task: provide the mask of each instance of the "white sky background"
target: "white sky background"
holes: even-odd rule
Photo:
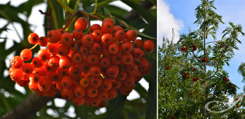
[[[164,37],[169,39],[170,41],[172,38],[172,28],[174,28],[175,35],[174,39],[174,43],[176,43],[178,41],[179,37],[179,33],[183,28],[184,26],[181,20],[175,19],[173,15],[170,13],[170,9],[168,4],[167,4],[162,0],[157,0],[157,38],[158,46],[161,46],[162,44],[162,38]]]
[[[31,30],[36,33],[40,36],[44,36],[45,35],[43,27],[44,19],[44,15],[40,14],[39,10],[46,11],[46,4],[41,4],[34,7],[33,6],[32,12],[29,18],[28,22],[34,26],[30,28],[32,29]],[[13,40],[17,41],[15,42],[20,42],[20,40],[18,36],[14,30],[13,25],[15,26],[21,37],[22,39],[23,37],[22,32],[23,32],[22,28],[20,24],[14,23],[12,26],[11,23],[8,27],[8,32],[3,32],[0,37],[6,37],[9,39],[5,48],[6,49],[10,48],[13,44]],[[114,5],[124,9],[128,11],[132,10],[131,9],[130,7],[120,1],[115,1],[109,4]],[[133,90],[127,98],[129,100],[131,100],[136,99],[140,97],[138,93],[134,90]],[[22,3],[26,2],[28,0],[12,0],[11,1],[11,5],[15,6],[19,6]],[[65,102],[65,100],[63,99],[55,99],[55,105],[59,107],[60,107],[64,106]],[[149,85],[147,81],[144,79],[142,79],[139,83],[147,90],[149,89]],[[67,115],[74,117],[75,117],[74,108],[73,106],[69,108]],[[15,56],[12,54],[10,55],[9,55],[5,61],[6,61],[7,67],[10,67],[10,60]],[[18,90],[23,93],[26,93],[23,87],[18,86],[16,83],[15,88]],[[4,26],[7,22],[6,20],[0,18],[0,28]],[[97,114],[103,113],[107,110],[104,108],[102,108],[95,113]],[[0,3],[1,4],[5,4],[11,0],[8,0],[1,0]],[[24,15],[20,14],[19,13],[19,17],[20,17],[24,20],[26,20],[26,17]],[[93,21],[92,20],[91,25],[96,23],[101,24],[101,22],[99,21]],[[51,109],[46,113],[50,114],[54,114],[55,115]],[[6,76],[8,75],[8,71],[7,70],[4,72],[4,76]],[[0,39],[0,42],[4,41],[2,40],[4,39]],[[9,95],[7,92],[5,95]]]

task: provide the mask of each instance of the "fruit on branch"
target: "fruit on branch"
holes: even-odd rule
[[[86,29],[84,28],[86,28],[88,23],[87,19],[84,18],[84,17],[80,17],[75,21],[74,28],[76,29],[80,29],[82,31]]]
[[[165,66],[166,69],[169,69],[169,66]]]
[[[229,78],[225,78],[226,81],[229,81]]]
[[[143,42],[142,40],[138,39],[137,39],[133,42],[133,46],[136,48],[142,48],[144,43]]]
[[[205,58],[204,56],[202,59],[202,62],[206,62],[207,60],[206,56]]]
[[[220,44],[219,49],[225,46],[225,44]]]
[[[191,77],[187,74],[189,73],[187,72],[183,74],[182,73],[182,78],[185,79]]]
[[[145,51],[147,52],[151,52],[154,48],[154,42],[151,40],[146,40],[143,45]]]
[[[182,52],[186,52],[188,48],[185,46],[184,45],[181,49]]]
[[[71,100],[75,105],[79,106],[85,103],[89,106],[94,106],[101,107],[106,105],[106,100],[110,100],[115,98],[119,91],[124,95],[128,95],[133,89],[136,83],[142,79],[144,75],[149,75],[151,68],[151,64],[145,57],[145,52],[151,52],[154,48],[154,42],[148,39],[144,42],[140,39],[135,40],[138,36],[136,31],[132,30],[125,31],[121,26],[115,25],[112,19],[106,19],[102,22],[102,26],[98,24],[95,24],[88,28],[89,32],[84,34],[83,31],[88,27],[88,20],[80,16],[76,21],[74,25],[75,29],[72,33],[66,32],[62,29],[55,30],[51,30],[48,32],[47,37],[40,37],[35,33],[31,33],[28,37],[29,44],[36,44],[33,48],[29,49],[23,49],[20,54],[20,56],[15,56],[11,61],[11,67],[9,72],[11,79],[21,86],[28,86],[31,90],[36,92],[40,96],[45,96],[54,97],[57,92],[61,92],[61,97],[67,100]],[[43,47],[47,46],[47,49],[40,49],[37,56],[32,59],[31,63],[27,63],[32,57],[32,49],[36,47],[38,44]]]
[[[32,33],[30,34],[29,34],[28,38],[28,42],[31,44],[35,44],[39,41],[39,37],[36,33]]]
[[[192,51],[197,51],[195,50],[199,47],[195,44],[193,44],[192,47]]]
[[[192,80],[194,81],[197,81],[197,78],[195,77],[194,76]]]

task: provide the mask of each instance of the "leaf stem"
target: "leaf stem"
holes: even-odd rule
[[[56,0],[62,7],[70,13],[73,14],[74,12],[75,11],[68,6],[59,0]]]
[[[98,0],[95,0],[95,6],[94,10],[92,14],[93,15],[96,13],[98,4],[97,1]]]

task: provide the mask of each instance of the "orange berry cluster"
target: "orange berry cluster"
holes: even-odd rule
[[[61,97],[67,100],[71,100],[76,105],[81,105],[85,103],[89,106],[95,106],[102,107],[106,105],[106,100],[114,99],[117,95],[119,90],[124,95],[129,95],[136,83],[142,78],[144,74],[150,74],[151,65],[145,57],[144,51],[151,52],[154,48],[154,44],[152,40],[147,40],[144,42],[137,38],[137,33],[133,30],[129,30],[125,32],[121,26],[114,26],[114,23],[112,19],[106,19],[101,23],[103,25],[95,24],[88,28],[89,32],[84,34],[83,32],[87,26],[88,22],[84,17],[79,17],[74,24],[75,30],[71,33],[66,32],[62,29],[48,31],[47,37],[40,37],[35,33],[31,33],[28,37],[29,44],[37,44],[47,48],[38,50],[38,56],[32,59],[31,63],[26,63],[23,61],[29,61],[32,57],[32,51],[29,49],[22,50],[20,56],[15,56],[11,61],[11,67],[9,72],[11,79],[21,86],[28,86],[31,90],[36,92],[40,96],[44,96],[55,97],[56,92],[60,91]]]

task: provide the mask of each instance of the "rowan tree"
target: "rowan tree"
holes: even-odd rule
[[[217,40],[216,33],[220,24],[224,24],[220,15],[215,12],[216,8],[214,5],[214,1],[208,0],[201,0],[201,4],[195,9],[196,15],[196,21],[193,23],[198,25],[198,29],[193,31],[189,30],[189,33],[180,35],[180,38],[177,43],[173,43],[173,39],[170,40],[163,38],[163,42],[162,46],[159,46],[158,59],[158,92],[159,96],[158,100],[159,108],[159,118],[214,118],[241,117],[242,113],[238,110],[242,108],[236,106],[229,111],[227,111],[220,113],[215,113],[208,111],[205,107],[206,104],[211,101],[220,101],[219,104],[211,103],[208,107],[213,111],[218,111],[226,109],[230,107],[221,102],[227,102],[230,96],[237,96],[237,86],[230,81],[228,73],[223,67],[227,64],[229,67],[229,62],[234,55],[234,49],[238,50],[237,43],[241,43],[237,36],[240,34],[244,35],[241,25],[235,25],[231,22],[228,23],[229,26],[222,31],[222,38]]]

